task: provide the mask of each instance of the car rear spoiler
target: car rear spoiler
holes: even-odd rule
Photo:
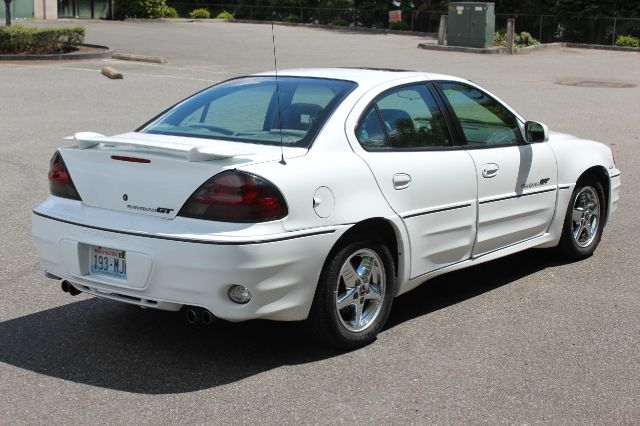
[[[185,155],[187,160],[191,162],[207,161],[223,159],[235,157],[246,157],[255,154],[251,152],[238,152],[237,149],[231,149],[223,146],[207,145],[199,145],[181,140],[163,141],[122,136],[109,137],[101,134],[90,132],[81,132],[71,136],[66,137],[63,139],[76,143],[77,147],[82,150],[92,148],[100,144],[107,146],[128,146],[146,148],[150,148],[155,150],[181,154]]]

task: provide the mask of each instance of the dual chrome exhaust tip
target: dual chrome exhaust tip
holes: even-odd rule
[[[185,315],[186,321],[190,324],[194,324],[201,323],[208,326],[212,324],[218,320],[209,310],[203,308],[193,307],[188,307],[185,311]]]

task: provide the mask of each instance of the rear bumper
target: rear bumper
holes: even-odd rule
[[[342,233],[343,229],[327,229],[296,233],[285,233],[268,238],[219,241],[213,239],[189,241],[137,235],[130,232],[112,231],[75,223],[51,215],[36,208],[32,216],[32,236],[43,270],[67,280],[80,290],[97,296],[157,309],[178,310],[185,305],[199,306],[208,309],[217,317],[232,321],[239,321],[260,318],[279,320],[301,320],[307,317],[326,255]],[[126,251],[128,281],[89,274],[89,250],[92,245]],[[249,287],[253,297],[251,301],[243,306],[235,303],[228,298],[228,289],[233,283]]]

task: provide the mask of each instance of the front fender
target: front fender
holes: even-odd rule
[[[619,173],[615,166],[612,151],[608,146],[602,143],[590,140],[580,139],[574,136],[558,133],[551,133],[549,143],[556,156],[558,168],[558,185],[571,185],[575,184],[582,174],[587,170],[593,167],[602,167],[608,176]]]
[[[549,143],[556,156],[558,172],[558,184],[559,188],[555,214],[548,231],[554,238],[543,246],[556,246],[560,239],[565,216],[572,193],[578,180],[587,170],[596,168],[608,177],[605,190],[608,195],[607,217],[613,212],[617,204],[620,185],[620,172],[615,165],[611,149],[605,144],[590,140],[580,139],[575,136],[557,133],[551,133]]]

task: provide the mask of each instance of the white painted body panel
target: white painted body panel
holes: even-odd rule
[[[332,249],[353,226],[370,219],[386,220],[395,233],[397,245],[397,294],[402,294],[434,276],[530,248],[557,245],[572,190],[582,173],[593,167],[602,167],[609,176],[609,215],[616,209],[621,181],[608,146],[554,133],[547,143],[497,149],[406,152],[366,152],[359,144],[353,132],[364,109],[380,92],[399,84],[436,79],[464,81],[453,77],[414,72],[398,73],[356,70],[324,69],[280,71],[281,75],[302,75],[355,80],[359,85],[335,110],[309,150],[214,141],[203,145],[203,140],[134,133],[117,136],[111,147],[106,140],[90,146],[62,148],[61,152],[83,202],[51,196],[33,209],[32,234],[43,270],[70,281],[76,288],[97,296],[159,309],[176,310],[185,305],[203,306],[219,317],[234,321],[251,319],[300,320],[307,317],[323,265]],[[281,220],[255,224],[225,223],[175,216],[185,201],[202,183],[220,171],[236,168],[266,178],[284,194],[289,214]],[[127,282],[89,275],[86,260],[91,244],[131,252],[131,279]],[[225,294],[231,284],[245,284],[255,297],[246,305],[233,304]],[[171,214],[130,211],[121,196],[126,193],[131,203],[172,208]],[[125,163],[109,159],[112,154],[152,158],[152,164]],[[488,163],[499,164],[500,173],[492,179],[482,178],[482,166]],[[399,190],[393,186],[393,174],[410,175],[411,185]],[[543,186],[523,188],[517,185],[548,179]]]
[[[361,154],[370,167],[384,197],[396,214],[402,218],[407,229],[411,251],[411,267],[410,276],[415,277],[470,257],[474,241],[476,222],[476,195],[475,168],[467,153],[461,150],[447,151],[405,152],[373,152]],[[409,185],[403,189],[396,189],[394,185],[394,175],[402,174],[411,179]]]
[[[113,137],[87,138],[83,141],[93,141],[89,148],[66,148],[62,150],[64,160],[68,168],[73,171],[74,182],[84,205],[159,217],[172,220],[190,195],[209,178],[223,170],[237,168],[248,164],[278,161],[284,153],[285,158],[293,158],[306,154],[306,149],[289,147],[281,151],[280,147],[245,143],[241,144],[224,141],[135,133],[129,133]],[[237,155],[220,156],[214,161],[190,161],[188,156],[205,155],[206,149],[229,153],[235,145]],[[151,160],[149,164],[112,160],[111,157],[119,155],[136,157]],[[159,213],[153,210],[158,207],[172,210],[168,213]],[[125,193],[127,200],[122,199]]]
[[[477,256],[531,238],[541,235],[547,231],[555,210],[557,187],[557,171],[554,153],[546,143],[536,143],[527,145],[481,149],[471,149],[467,151],[474,161],[477,171],[478,193],[478,230],[473,255]],[[488,177],[483,175],[483,171],[488,165],[498,172]]]
[[[368,152],[360,145],[355,134],[355,128],[362,115],[378,94],[395,86],[426,81],[424,74],[383,83],[363,95],[357,102],[346,119],[344,129],[350,146],[368,165],[386,202],[403,221],[409,240],[403,252],[411,254],[409,276],[418,277],[428,272],[469,258],[474,243],[477,211],[477,188],[474,163],[464,150],[430,151],[418,151]],[[410,181],[406,188],[398,189],[394,185],[394,178],[397,174]]]

